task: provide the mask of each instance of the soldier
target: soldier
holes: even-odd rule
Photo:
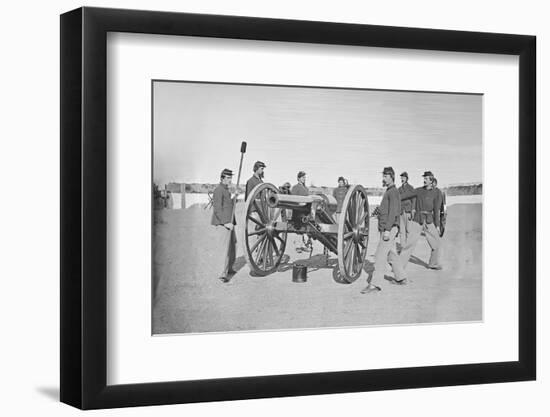
[[[406,268],[411,255],[420,237],[423,231],[431,248],[431,254],[428,266],[431,269],[440,270],[442,268],[439,262],[440,242],[441,242],[439,233],[440,221],[440,212],[441,202],[440,193],[433,186],[434,175],[430,170],[423,173],[424,186],[401,194],[401,200],[410,199],[416,197],[415,210],[413,221],[409,223],[409,235],[407,239],[407,243],[402,249],[400,255],[402,266]]]
[[[383,171],[383,185],[387,187],[379,207],[378,226],[380,234],[380,238],[375,255],[375,266],[372,278],[367,280],[367,286],[360,292],[364,294],[381,290],[381,288],[373,284],[373,281],[378,284],[383,279],[387,263],[390,263],[395,276],[394,283],[401,284],[407,284],[406,275],[401,265],[399,255],[397,254],[395,240],[399,230],[399,219],[401,208],[399,193],[394,184],[395,174],[392,167],[385,167]]]
[[[246,184],[245,195],[245,200],[246,200],[251,191],[259,184],[263,183],[264,169],[267,166],[261,161],[256,161],[253,167],[253,173],[252,177],[248,180]]]
[[[298,183],[293,186],[291,190],[291,194],[296,195],[308,196],[309,194],[309,190],[307,186],[305,185],[306,179],[306,174],[304,171],[300,171],[299,173],[298,171],[297,177]]]
[[[218,267],[221,273],[219,278],[223,283],[227,283],[231,279],[227,276],[237,273],[233,268],[236,257],[236,248],[235,219],[233,218],[233,207],[234,203],[229,190],[229,186],[232,180],[233,173],[230,169],[225,169],[221,172],[220,179],[220,183],[215,189],[213,193],[213,213],[211,223],[215,227],[216,241],[220,243],[222,251]]]
[[[415,198],[401,201],[400,226],[400,241],[401,247],[405,247],[409,233],[409,224],[412,220],[413,214],[414,216]],[[401,195],[402,193],[414,191],[414,189],[408,182],[409,177],[407,172],[402,172],[400,175],[402,185],[401,185],[398,190]]]
[[[291,185],[289,182],[285,182],[284,184],[279,187],[279,190],[281,194],[286,194],[286,195],[290,194]]]
[[[335,217],[338,220],[340,216],[342,209],[343,202],[345,198],[348,188],[346,185],[346,181],[344,177],[343,178],[342,176],[338,178],[338,187],[333,189],[333,197],[335,198],[337,202],[337,206],[336,210]]]

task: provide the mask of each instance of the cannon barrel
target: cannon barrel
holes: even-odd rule
[[[267,200],[268,205],[273,208],[296,208],[303,207],[314,202],[324,201],[323,196],[317,195],[302,196],[298,195],[278,194],[273,193],[275,194],[271,194]]]

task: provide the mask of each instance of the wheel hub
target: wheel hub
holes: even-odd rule
[[[267,224],[266,229],[267,234],[271,237],[272,236],[273,236],[275,230],[274,226],[274,222],[272,221],[271,221]]]

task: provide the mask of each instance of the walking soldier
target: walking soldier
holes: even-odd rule
[[[233,173],[230,169],[225,169],[221,172],[220,179],[220,183],[215,189],[213,193],[213,213],[211,223],[215,227],[216,241],[220,244],[223,251],[218,263],[219,279],[224,283],[229,282],[229,275],[235,274],[233,267],[236,257],[236,246],[235,223],[233,216],[233,207],[234,203],[229,190],[229,186],[232,180]]]
[[[441,201],[440,192],[433,187],[434,175],[430,170],[423,173],[424,186],[401,194],[401,200],[416,198],[415,211],[413,221],[409,223],[409,233],[406,244],[402,249],[400,255],[402,266],[405,268],[423,231],[431,248],[431,254],[428,267],[431,269],[442,270],[439,260],[441,242],[439,233],[440,221],[440,213]]]
[[[409,233],[409,224],[412,220],[414,214],[415,200],[413,197],[412,199],[403,200],[401,203],[400,224],[400,242],[402,248],[406,245]],[[414,191],[414,189],[408,182],[409,177],[407,172],[402,172],[400,176],[402,184],[398,190],[400,195],[404,193]]]
[[[394,282],[400,284],[406,284],[406,276],[397,253],[395,239],[399,231],[399,218],[401,210],[401,205],[399,193],[394,184],[395,178],[394,170],[390,166],[383,169],[383,185],[387,187],[379,207],[378,226],[380,234],[380,238],[375,255],[375,265],[373,275],[368,281],[367,285],[361,292],[363,294],[382,290],[376,285],[372,283],[380,283],[384,277],[387,264],[390,264],[395,276]]]

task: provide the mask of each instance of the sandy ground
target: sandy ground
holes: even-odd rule
[[[372,269],[373,256],[378,242],[377,221],[371,219],[371,232],[365,269],[361,277],[352,284],[339,284],[333,280],[331,267],[324,267],[321,261],[322,246],[317,244],[309,263],[308,281],[304,283],[292,283],[292,270],[289,264],[280,266],[280,271],[266,277],[251,277],[243,256],[242,242],[238,242],[236,268],[238,272],[227,285],[217,279],[218,273],[211,268],[211,261],[222,251],[212,237],[211,211],[195,206],[182,210],[161,210],[155,212],[153,255],[153,334],[240,331],[303,328],[473,321],[482,320],[482,204],[455,204],[448,207],[447,229],[443,241],[442,263],[445,270],[437,271],[425,269],[430,249],[424,237],[419,242],[407,269],[410,285],[396,286],[387,281],[381,282],[382,291],[365,295],[360,294]],[[301,236],[289,235],[286,252],[291,261],[308,258],[309,253],[298,253],[295,248],[302,246]],[[242,210],[242,204],[238,204],[237,217]],[[330,263],[336,262],[336,257],[332,254]],[[388,266],[387,278],[392,276]]]

